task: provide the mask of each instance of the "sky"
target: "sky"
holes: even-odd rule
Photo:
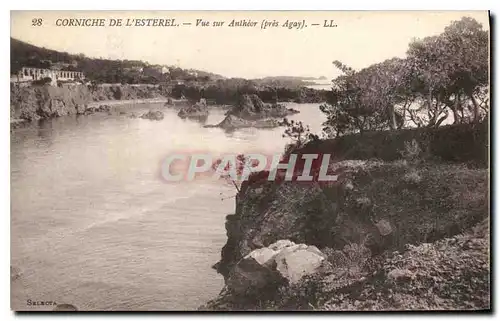
[[[288,11],[100,11],[11,11],[11,36],[34,45],[75,54],[82,53],[90,57],[116,59],[143,60],[153,64],[175,65],[184,68],[192,68],[213,72],[228,77],[258,78],[268,76],[304,76],[333,78],[339,73],[331,63],[337,59],[357,70],[393,57],[404,57],[409,43],[415,39],[439,34],[453,21],[465,16],[471,17],[480,22],[485,30],[489,30],[488,13],[483,11]],[[146,26],[108,26],[110,19],[123,19],[123,24],[129,19],[150,19],[175,19],[176,27]],[[82,19],[105,19],[105,27],[81,27],[58,26],[58,19]],[[234,19],[238,21],[243,19],[257,22],[257,27],[231,27],[227,25]],[[212,25],[214,21],[225,21],[222,27],[195,27],[197,19],[203,19]],[[287,20],[301,22],[308,26],[301,29],[290,29],[282,27]],[[260,29],[263,19],[277,22],[280,27]],[[334,28],[324,27],[325,21],[333,20]],[[43,19],[40,27],[33,19]]]

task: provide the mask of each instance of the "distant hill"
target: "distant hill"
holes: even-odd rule
[[[48,68],[50,65],[47,60],[55,62],[64,62],[71,63],[73,59],[73,56],[69,54],[35,46],[13,38],[10,39],[11,46],[10,50],[11,54],[11,74],[15,74],[24,66],[42,68]]]
[[[162,66],[158,65],[152,65],[147,62],[134,60],[115,60],[87,57],[83,54],[74,54],[43,48],[12,38],[11,39],[11,74],[16,74],[23,67],[48,68],[58,67],[65,70],[76,71],[82,71],[88,80],[104,83],[158,83],[173,80],[196,81],[204,82],[210,80],[225,79],[220,75],[200,70],[190,69],[184,69],[172,66],[166,66],[170,72],[163,74],[161,73]]]
[[[205,83],[211,81],[228,79],[221,75],[205,71],[193,69],[185,69],[173,66],[152,65],[147,62],[136,60],[115,60],[87,57],[83,54],[73,54],[40,47],[12,38],[11,39],[11,74],[16,74],[23,67],[48,68],[58,68],[71,71],[82,71],[89,80],[99,83],[159,83],[173,80],[192,81],[200,83]],[[300,87],[315,84],[315,80],[327,79],[323,76],[318,78],[290,76],[274,76],[250,80],[257,85],[279,87]],[[169,72],[162,75],[162,67],[167,67]]]

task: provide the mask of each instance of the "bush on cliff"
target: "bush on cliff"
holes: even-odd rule
[[[435,128],[416,128],[391,131],[375,131],[367,132],[362,135],[358,134],[345,135],[335,139],[317,140],[306,145],[300,152],[305,153],[332,153],[336,160],[349,159],[378,159],[386,161],[393,161],[402,158],[401,152],[405,150],[405,144],[415,140],[424,156],[428,158],[433,158],[439,161],[461,163],[472,162],[484,167],[488,165],[488,151],[489,147],[488,134],[488,121],[474,125],[466,124],[448,125]]]

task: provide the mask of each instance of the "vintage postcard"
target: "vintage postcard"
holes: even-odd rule
[[[431,311],[453,310],[490,311],[490,211],[489,204],[490,14],[485,11],[11,11],[10,63],[11,309],[15,311]]]

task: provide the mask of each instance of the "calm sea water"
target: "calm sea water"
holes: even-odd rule
[[[11,135],[11,266],[21,270],[21,277],[11,282],[11,307],[16,310],[44,310],[48,308],[28,306],[26,300],[75,304],[80,310],[144,310],[195,309],[218,294],[224,281],[211,267],[220,257],[220,250],[226,241],[225,216],[234,212],[234,198],[221,199],[235,194],[234,188],[224,182],[200,181],[169,184],[161,180],[158,173],[162,159],[172,152],[209,151],[215,154],[256,151],[267,153],[281,152],[286,142],[281,136],[283,129],[264,130],[246,129],[229,134],[215,128],[205,129],[197,122],[180,119],[173,110],[157,105],[133,106],[135,114],[151,108],[165,111],[165,119],[161,121],[133,119],[118,115],[97,114],[79,117],[62,117],[25,128],[16,129]],[[324,119],[316,104],[292,105],[302,112],[290,118],[304,120],[317,133]],[[207,123],[216,123],[223,119],[223,110],[212,110]]]
[[[315,83],[317,84],[306,86],[309,88],[320,90],[331,90],[332,86],[332,83],[330,82],[325,82],[321,83]]]

